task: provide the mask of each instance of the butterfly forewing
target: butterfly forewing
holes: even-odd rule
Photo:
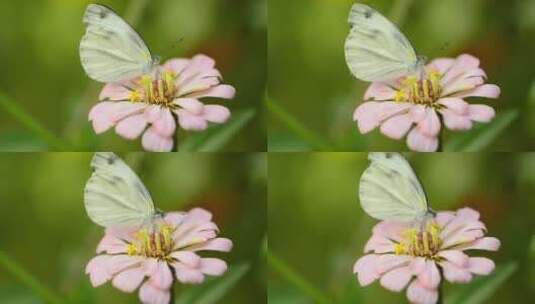
[[[88,76],[95,80],[102,82],[117,82],[133,78],[149,72],[153,66],[153,61],[150,51],[138,33],[127,23],[110,9],[100,5],[90,4],[87,8],[84,15],[83,21],[86,26],[86,32],[80,43],[80,56],[82,65]]]
[[[359,195],[361,206],[367,214],[374,218],[382,220],[390,219],[409,222],[418,220],[425,217],[428,211],[427,200],[422,187],[410,165],[399,153],[370,153],[369,159],[371,163],[361,177],[359,188]]]
[[[84,201],[87,214],[96,224],[106,227],[113,226],[121,226],[132,225],[139,226],[149,221],[155,214],[154,204],[148,191],[134,172],[118,157],[114,153],[96,153],[92,160],[91,165],[93,172],[85,187],[84,196]]]
[[[386,18],[372,8],[362,4],[354,4],[349,15],[350,32],[345,43],[345,52],[346,62],[353,75],[358,78],[365,81],[382,81],[391,80],[412,73],[414,69],[418,66],[418,59],[414,50],[407,38],[399,31],[397,27]]]

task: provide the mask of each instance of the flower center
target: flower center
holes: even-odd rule
[[[413,76],[409,76],[402,80],[402,87],[395,92],[395,101],[402,102],[409,102],[415,104],[423,105],[436,108],[442,107],[436,101],[440,98],[442,89],[440,83],[441,74],[436,71],[432,71],[428,73],[424,72],[423,77],[419,79]]]
[[[174,243],[172,238],[173,228],[167,224],[155,225],[155,226],[152,232],[147,229],[141,229],[135,233],[133,242],[127,245],[127,254],[131,256],[135,255],[156,258],[162,260],[170,260],[169,254],[173,251]]]
[[[171,72],[166,71],[159,74],[159,77],[154,78],[148,75],[145,75],[141,77],[139,88],[131,91],[128,98],[132,102],[144,102],[149,104],[158,105],[170,108],[174,108],[174,103],[173,103],[177,89],[175,83],[175,75]]]
[[[432,221],[428,221],[423,229],[409,229],[405,231],[404,236],[401,242],[395,245],[395,254],[400,255],[409,255],[417,257],[424,257],[432,259],[438,259],[436,255],[440,248],[442,241],[439,236],[440,234],[440,227]]]

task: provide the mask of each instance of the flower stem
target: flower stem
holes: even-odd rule
[[[439,274],[441,278],[441,280],[438,287],[437,291],[438,293],[438,297],[437,304],[443,304],[444,297],[443,296],[443,282],[444,280],[443,271],[441,267],[439,267]]]
[[[322,292],[318,290],[310,283],[292,269],[284,262],[277,257],[272,254],[269,250],[266,250],[267,264],[274,270],[279,273],[282,277],[313,299],[315,303],[323,304],[332,303]]]
[[[1,107],[29,130],[41,139],[46,142],[49,146],[55,150],[74,150],[69,148],[69,145],[64,142],[54,134],[45,128],[32,117],[17,103],[12,101],[5,96],[0,94],[0,107]]]
[[[0,265],[4,268],[21,282],[34,292],[38,296],[43,300],[48,303],[53,304],[62,304],[63,300],[58,296],[42,284],[35,278],[12,259],[6,254],[0,251]]]
[[[393,22],[399,26],[401,26],[403,23],[414,0],[399,0],[394,3],[393,9],[392,7],[390,14],[390,18]]]
[[[321,150],[331,150],[329,144],[309,129],[304,126],[303,124],[290,114],[283,109],[278,104],[274,103],[266,98],[265,103],[266,108],[275,116],[290,130],[300,138],[304,140],[315,148]]]

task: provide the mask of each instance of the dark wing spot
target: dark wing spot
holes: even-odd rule
[[[114,155],[110,156],[107,160],[108,164],[110,164],[110,165],[114,163],[117,157]]]
[[[102,19],[103,19],[107,16],[107,12],[103,10],[102,9],[99,13],[99,17]]]
[[[369,9],[367,9],[364,13],[365,18],[368,19],[373,15],[373,10]]]

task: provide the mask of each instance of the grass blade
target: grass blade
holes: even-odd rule
[[[212,304],[219,303],[222,298],[237,284],[250,269],[250,265],[247,263],[243,263],[235,266],[231,266],[226,274],[222,277],[211,281],[201,286],[188,289],[188,291],[183,293],[175,302],[175,304]]]
[[[502,284],[517,270],[518,266],[516,262],[510,262],[510,263],[497,267],[491,275],[484,277],[479,277],[476,279],[469,285],[464,288],[460,287],[460,291],[446,298],[445,304],[477,304],[486,303],[489,298],[491,298],[495,291],[499,289]]]
[[[447,142],[444,148],[445,151],[454,152],[475,152],[483,150],[499,137],[501,133],[509,127],[518,117],[518,110],[510,110],[499,114],[495,117],[493,121],[488,124],[480,124],[474,127],[473,129],[462,134],[457,135],[452,139]]]
[[[196,134],[192,134],[179,145],[179,151],[190,151],[211,152],[218,151],[224,148],[227,143],[241,130],[250,122],[255,115],[255,110],[251,109],[246,109],[248,110],[239,111],[234,114],[228,122],[223,125],[211,125],[208,129]]]

